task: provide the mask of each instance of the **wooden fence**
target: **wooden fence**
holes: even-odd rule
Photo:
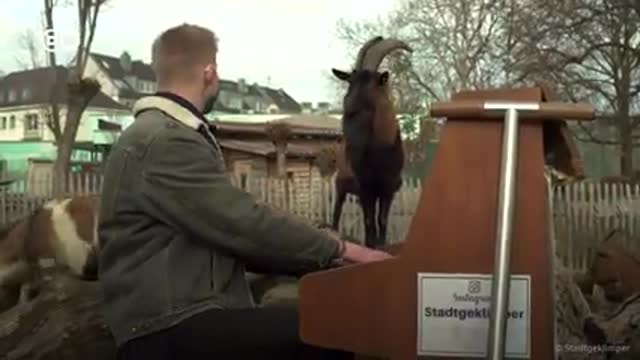
[[[53,198],[52,193],[52,183],[50,178],[39,178],[37,181],[24,179],[15,182],[7,186],[0,186],[0,228],[27,215],[37,208]],[[96,194],[100,192],[102,180],[101,175],[93,173],[85,174],[78,174],[74,173],[69,175],[68,180],[68,194]]]
[[[557,250],[565,264],[575,269],[585,270],[594,254],[594,249],[607,235],[611,231],[615,229],[622,231],[625,235],[623,244],[629,253],[638,253],[640,234],[640,186],[624,184],[608,184],[596,182],[585,181],[566,185],[557,186],[554,190],[553,198],[555,230],[557,242]]]
[[[554,222],[557,250],[566,266],[578,270],[584,270],[592,257],[594,248],[612,229],[619,229],[627,234],[624,245],[631,252],[639,251],[640,225],[640,186],[634,186],[618,184],[607,184],[585,181],[555,187],[553,193]],[[314,179],[319,182],[312,194],[297,194],[293,181],[269,178],[253,178],[247,184],[245,190],[254,195],[259,201],[318,222],[330,224],[332,219],[335,190],[332,179]],[[388,242],[402,241],[405,237],[420,197],[421,185],[418,180],[406,180],[397,195],[390,211],[388,238]],[[21,181],[0,189],[0,225],[13,221],[27,214],[38,206],[49,200],[50,196],[41,194],[33,195],[26,189],[25,182]],[[364,235],[361,212],[355,197],[349,195],[343,207],[343,212],[340,228],[341,233],[362,241]],[[96,175],[85,175],[84,180],[72,175],[69,189],[74,193],[99,193],[101,181]],[[237,185],[241,182],[231,179]],[[44,184],[38,188],[41,193]]]
[[[312,179],[317,183],[312,194],[301,194],[296,191],[295,180],[290,180],[262,177],[249,180],[244,190],[254,195],[259,201],[309,219],[315,222],[331,224],[333,213],[333,204],[335,197],[335,189],[333,179]],[[0,188],[0,226],[21,218],[51,199],[51,187],[49,178],[36,182],[18,181],[6,188]],[[390,242],[400,241],[404,238],[419,198],[420,190],[420,182],[412,179],[405,181],[397,195],[390,211],[388,230],[388,238]],[[360,209],[356,198],[349,194],[343,206],[340,228],[341,233],[356,239],[364,239],[364,228],[362,223]],[[99,175],[91,174],[78,175],[74,174],[69,177],[69,193],[82,194],[100,193],[101,179]],[[232,177],[232,183],[240,188],[240,181]]]
[[[333,179],[314,179],[320,183],[314,192],[303,197],[299,197],[291,179],[287,185],[285,179],[256,178],[248,182],[246,191],[253,194],[260,201],[297,215],[303,216],[315,222],[328,224],[332,223],[336,193]],[[415,179],[408,179],[403,181],[403,185],[396,195],[389,214],[387,241],[391,243],[401,241],[405,236],[418,203],[421,191],[421,182]],[[361,211],[356,197],[348,195],[343,206],[340,224],[340,232],[355,239],[363,241],[364,237],[364,229]]]

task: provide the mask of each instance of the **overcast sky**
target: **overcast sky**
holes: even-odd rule
[[[92,51],[117,56],[126,50],[136,59],[141,59],[149,63],[151,43],[157,34],[169,27],[185,22],[207,26],[216,32],[220,40],[219,69],[221,78],[233,80],[244,78],[249,82],[267,83],[268,77],[272,87],[283,88],[299,101],[324,101],[333,99],[326,77],[332,66],[346,68],[350,67],[349,57],[342,43],[337,40],[335,26],[340,18],[356,20],[384,15],[394,8],[399,0],[276,0],[112,0],[100,16]],[[21,56],[17,38],[19,33],[30,27],[39,34],[42,30],[42,0],[0,0],[0,69],[6,73],[19,69],[15,57]],[[54,16],[56,31],[63,39],[73,39],[77,27],[74,7],[56,9]]]

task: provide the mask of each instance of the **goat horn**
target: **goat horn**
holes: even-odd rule
[[[361,70],[377,71],[378,68],[385,57],[392,52],[400,49],[412,52],[412,48],[403,41],[395,39],[386,39],[377,42],[367,51],[362,63]]]
[[[360,49],[356,59],[355,66],[355,70],[360,70],[364,59],[366,54],[371,47],[375,44],[383,40],[383,36],[377,36],[364,43]]]

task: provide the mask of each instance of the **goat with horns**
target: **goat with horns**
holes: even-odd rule
[[[395,50],[413,51],[405,42],[394,39],[387,39],[377,36],[365,43],[358,53],[354,70],[350,72],[332,69],[332,73],[340,80],[348,82],[348,89],[343,101],[343,110],[342,125],[345,147],[344,155],[352,170],[357,194],[363,212],[366,238],[365,242],[368,247],[379,247],[384,245],[386,238],[388,214],[395,195],[401,186],[404,157],[403,146],[389,83],[389,71],[379,72],[378,68],[386,56]]]

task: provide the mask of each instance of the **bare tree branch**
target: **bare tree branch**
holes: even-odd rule
[[[62,135],[58,98],[56,89],[59,89],[59,84],[64,80],[58,78],[56,53],[53,51],[48,51],[48,58],[49,66],[51,69],[50,74],[52,87],[49,92],[49,108],[47,112],[49,115],[49,119],[46,124],[48,128],[52,131],[56,145],[60,140]],[[48,29],[54,29],[53,18],[53,11],[57,3],[55,0],[43,0],[44,6],[45,27]]]
[[[561,92],[569,97],[594,104],[599,113],[608,114],[603,126],[616,129],[614,137],[603,139],[598,128],[587,129],[587,125],[579,125],[582,135],[576,135],[581,141],[620,146],[620,167],[623,174],[632,173],[633,148],[637,146],[634,132],[640,124],[633,104],[640,101],[638,88],[640,84],[640,16],[633,10],[631,2],[624,0],[576,0],[560,3],[549,0],[531,0],[520,5],[518,16],[522,25],[518,35],[522,42],[519,55],[524,59],[524,79],[533,77],[550,76],[561,86]]]
[[[621,171],[626,174],[631,171],[633,147],[637,146],[635,132],[640,130],[640,0],[573,0],[569,1],[543,0],[512,1],[500,0],[407,0],[385,18],[358,24],[342,22],[339,26],[340,39],[355,47],[374,35],[393,36],[407,41],[414,49],[409,68],[394,68],[407,74],[400,76],[404,80],[393,85],[402,87],[401,96],[411,98],[410,93],[421,95],[414,97],[430,101],[445,99],[453,92],[462,88],[475,89],[508,86],[512,87],[532,85],[540,81],[554,84],[560,97],[568,100],[588,102],[594,105],[606,125],[616,136],[602,137],[600,128],[581,129],[577,135],[581,141],[619,146]]]
[[[56,61],[55,52],[49,52],[49,63],[54,77],[51,90],[51,121],[47,124],[56,138],[57,156],[54,165],[54,177],[53,188],[54,196],[59,197],[65,195],[73,147],[83,112],[91,100],[100,90],[100,86],[97,80],[83,77],[90,52],[91,45],[95,35],[99,13],[102,6],[108,0],[77,0],[78,32],[79,40],[75,56],[68,72],[68,79],[59,79]],[[53,29],[53,11],[56,4],[54,0],[44,0],[46,27]],[[65,94],[66,117],[64,123],[60,121],[58,100],[57,95],[62,89],[66,89]]]
[[[41,48],[35,34],[31,28],[19,33],[17,38],[18,46],[21,50],[21,53],[15,56],[16,63],[23,69],[27,70],[42,67],[43,63],[41,55]]]

